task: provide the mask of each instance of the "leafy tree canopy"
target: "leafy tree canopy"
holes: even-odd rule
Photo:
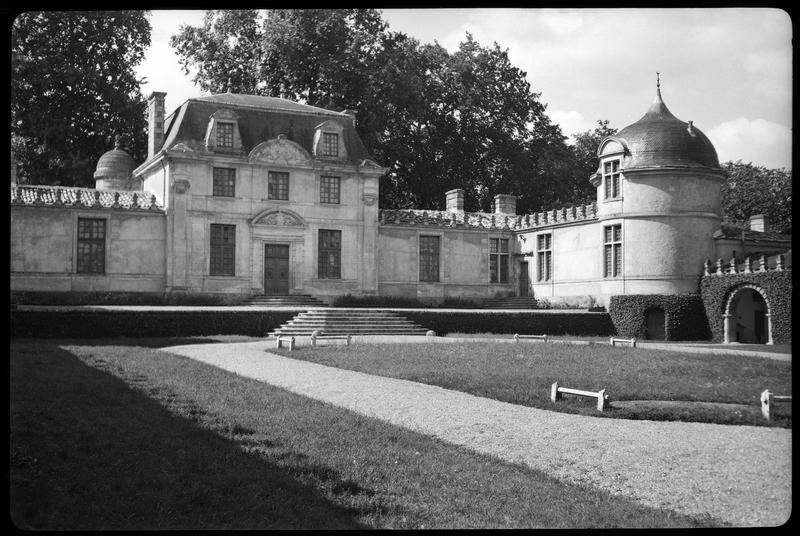
[[[597,125],[594,129],[573,135],[575,143],[571,147],[574,156],[578,167],[578,179],[574,185],[574,198],[582,203],[589,203],[595,198],[596,192],[587,179],[597,171],[600,160],[597,154],[598,147],[603,139],[616,134],[618,129],[610,127],[608,120],[597,120]]]
[[[445,190],[464,188],[466,210],[490,209],[493,196],[500,192],[518,195],[520,210],[537,210],[565,196],[576,166],[559,127],[551,123],[537,93],[532,92],[525,73],[512,65],[505,49],[481,46],[469,33],[454,54],[437,44],[423,44],[401,33],[391,32],[378,10],[343,9],[339,10],[268,10],[264,16],[255,11],[215,11],[206,13],[202,27],[184,26],[171,40],[187,73],[197,68],[195,80],[205,91],[220,92],[225,90],[282,97],[330,109],[351,109],[357,111],[357,128],[369,151],[390,170],[381,183],[381,205],[385,207],[410,207],[443,208]]]
[[[751,215],[763,214],[767,216],[771,230],[791,235],[792,223],[792,172],[783,168],[771,169],[749,163],[745,164],[739,160],[735,162],[726,162],[722,166],[727,172],[727,177],[721,188],[722,206],[723,215],[727,218],[735,220],[747,220]]]
[[[146,105],[133,70],[142,60],[150,41],[151,28],[145,12],[133,11],[97,12],[29,12],[21,14],[14,22],[12,30],[11,128],[12,142],[21,177],[35,183],[92,186],[97,158],[112,148],[115,135],[127,137],[126,149],[140,160],[146,150],[145,113]]]

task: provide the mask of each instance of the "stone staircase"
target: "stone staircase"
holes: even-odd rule
[[[328,309],[312,309],[299,314],[289,321],[267,335],[273,337],[278,335],[287,336],[310,336],[313,331],[318,330],[328,335],[425,335],[427,330],[395,312],[383,310],[332,308]]]
[[[537,309],[537,303],[534,297],[516,297],[513,296],[509,297],[488,299],[484,304],[482,308],[491,309]]]
[[[310,295],[302,295],[298,294],[288,295],[268,295],[255,295],[248,299],[243,305],[253,306],[276,307],[302,307],[306,308],[313,307],[328,307],[325,303]]]

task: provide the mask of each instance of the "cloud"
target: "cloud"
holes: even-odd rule
[[[769,168],[786,168],[791,169],[792,141],[792,131],[786,126],[759,118],[752,120],[740,117],[735,120],[724,122],[710,129],[707,134],[717,151],[720,162],[740,160]]]
[[[580,112],[573,110],[564,111],[560,110],[551,110],[547,109],[546,113],[553,123],[558,124],[561,128],[563,134],[568,138],[567,142],[570,144],[574,143],[573,135],[582,132],[593,129],[596,125],[593,121],[587,120]]]

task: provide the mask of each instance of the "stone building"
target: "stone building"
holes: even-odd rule
[[[705,260],[785,253],[792,245],[789,237],[770,232],[763,218],[754,217],[748,226],[721,221],[720,187],[725,175],[710,140],[691,122],[682,122],[669,112],[657,88],[655,100],[641,119],[600,142],[600,168],[588,179],[597,190],[596,203],[517,215],[514,195],[497,195],[491,213],[464,213],[462,190],[448,191],[445,211],[378,209],[379,177],[387,171],[369,155],[356,132],[354,112],[336,112],[277,98],[227,93],[190,99],[167,116],[162,92],[149,97],[148,158],[138,166],[119,146],[98,160],[95,190],[15,184],[12,170],[11,209],[11,292],[135,292],[221,296],[231,303],[259,294],[311,295],[329,302],[341,294],[403,296],[434,302],[453,297],[527,296],[576,305],[607,305],[612,295],[697,293]]]

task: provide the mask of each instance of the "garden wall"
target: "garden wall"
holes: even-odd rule
[[[620,295],[612,296],[609,305],[609,314],[618,334],[623,337],[634,337],[644,339],[646,326],[646,310],[653,308],[659,308],[664,311],[665,319],[665,340],[671,341],[684,340],[709,340],[710,336],[709,325],[701,296],[696,294],[686,294],[684,295]]]
[[[791,324],[792,320],[792,270],[770,270],[764,272],[713,274],[702,277],[700,284],[702,300],[708,320],[712,337],[715,342],[720,342],[724,340],[724,329],[723,316],[728,299],[736,290],[746,285],[754,285],[763,291],[770,310],[770,318],[772,325],[772,336],[774,344],[791,344],[792,334]]]

